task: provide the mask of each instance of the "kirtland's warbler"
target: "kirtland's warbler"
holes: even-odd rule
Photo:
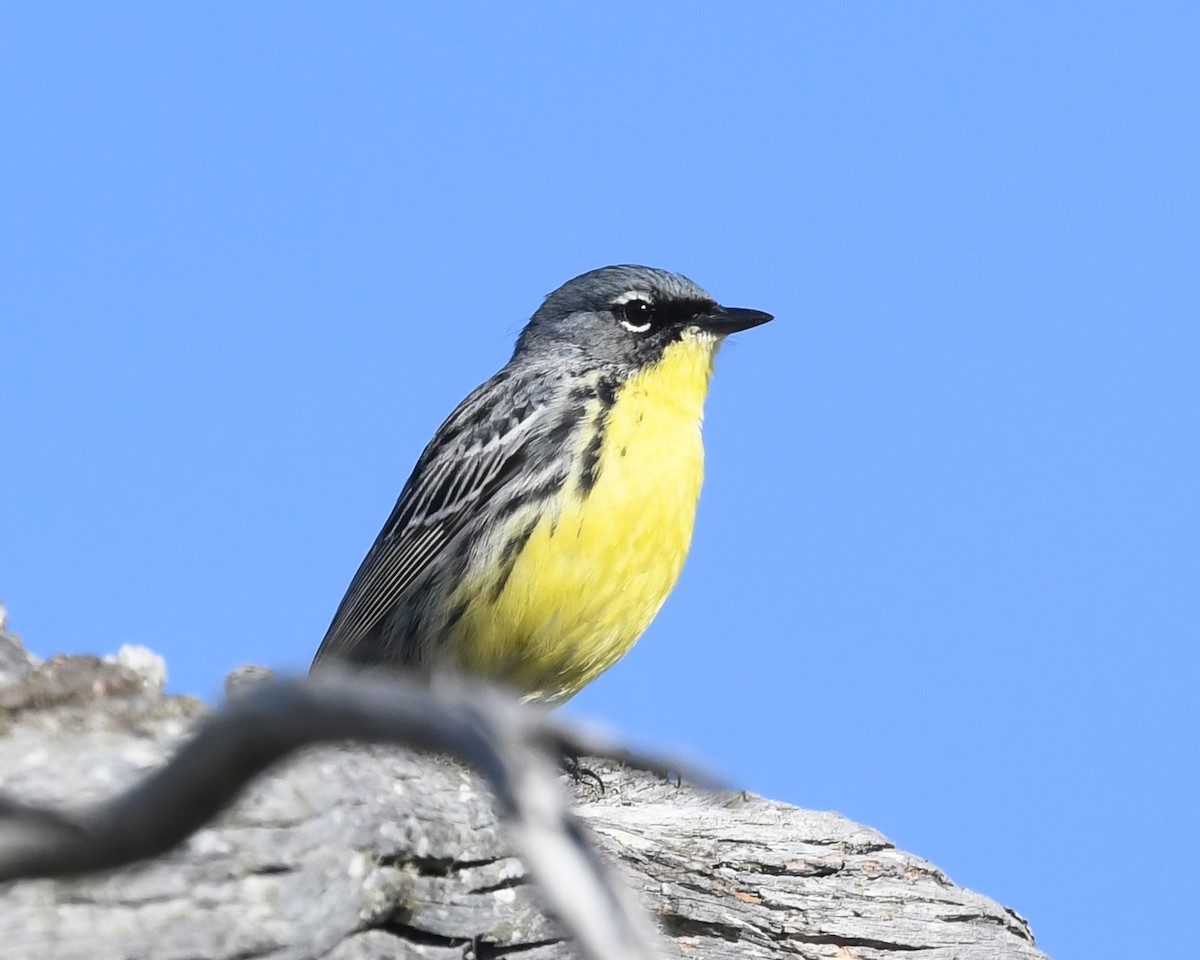
[[[507,684],[526,699],[554,703],[568,698],[620,658],[651,622],[679,575],[690,541],[703,470],[702,410],[716,349],[726,335],[772,320],[767,312],[722,306],[685,276],[643,266],[621,265],[594,270],[569,281],[548,296],[519,335],[511,361],[463,400],[430,440],[338,608],[314,661],[314,668],[334,662],[427,674],[437,670],[462,672]]]

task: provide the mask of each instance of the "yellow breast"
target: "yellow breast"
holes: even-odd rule
[[[534,700],[564,700],[620,658],[650,623],[677,579],[689,546],[703,473],[702,412],[716,346],[715,339],[698,334],[669,345],[659,362],[638,373],[621,387],[605,417],[598,400],[589,412],[590,425],[603,416],[603,431],[594,483],[588,488],[580,472],[569,481],[529,537],[498,594],[481,582],[463,586],[475,595],[459,624],[455,643],[463,670],[507,682]],[[585,430],[579,444],[581,453],[596,430]]]

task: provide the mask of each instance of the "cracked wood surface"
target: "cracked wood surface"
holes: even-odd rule
[[[446,761],[387,748],[350,746],[311,750],[258,780],[235,807],[165,858],[110,874],[73,880],[17,882],[0,887],[0,955],[15,960],[229,960],[257,957],[338,960],[515,956],[535,960],[576,956],[540,906],[476,776]],[[918,952],[931,960],[1042,957],[1023,918],[985,897],[954,885],[930,863],[897,849],[878,832],[831,813],[808,811],[741,792],[703,792],[609,764],[589,764],[607,785],[604,794],[579,784],[576,811],[661,926],[667,957],[722,958],[810,957],[873,960]],[[68,809],[108,797],[162,761],[207,711],[192,698],[163,696],[140,664],[71,657],[21,664],[7,651],[0,672],[0,792]]]

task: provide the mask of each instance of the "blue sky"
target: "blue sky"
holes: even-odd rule
[[[439,6],[419,13],[397,4],[12,4],[0,13],[0,291],[3,452],[0,600],[34,652],[105,651],[139,642],[167,655],[173,688],[214,698],[224,672],[245,660],[302,670],[427,437],[458,400],[506,360],[516,333],[544,294],[574,274],[610,262],[642,262],[684,271],[726,303],[770,310],[778,321],[731,341],[721,354],[705,421],[709,467],[692,552],[678,588],[634,652],[568,706],[641,742],[681,747],[749,789],[857,818],[1030,918],[1041,946],[1058,958],[1187,953],[1198,890],[1196,647],[1200,629],[1200,393],[1198,8],[1188,3],[843,4]]]

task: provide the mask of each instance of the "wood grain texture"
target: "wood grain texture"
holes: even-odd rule
[[[538,960],[576,955],[544,913],[476,775],[447,761],[383,747],[314,748],[261,778],[232,810],[163,859],[109,874],[72,880],[15,882],[0,887],[0,955],[9,960],[189,960],[516,957]],[[985,897],[954,885],[930,863],[897,849],[878,832],[831,813],[809,811],[741,792],[704,792],[605,763],[594,764],[606,791],[577,786],[577,812],[655,917],[665,936],[665,955],[695,958],[885,958],[918,953],[929,960],[1042,957],[1023,918]],[[69,657],[22,664],[2,635],[6,668],[0,681],[0,791],[23,800],[71,808],[109,797],[160,763],[207,712],[192,698],[163,696],[143,661]]]

